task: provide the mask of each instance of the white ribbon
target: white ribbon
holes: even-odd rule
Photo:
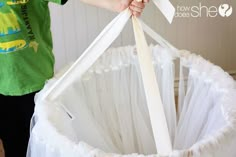
[[[169,0],[153,0],[154,3],[159,9],[166,18],[170,24],[171,23],[172,23],[175,13],[175,9],[173,5],[171,4]],[[143,0],[138,0],[136,1],[140,2]]]
[[[168,129],[166,119],[162,102],[158,85],[156,78],[155,71],[152,62],[152,58],[150,48],[148,47],[140,21],[135,17],[132,18],[133,21],[133,25],[135,37],[138,56],[142,80],[144,88],[150,118],[152,129],[157,150],[158,154],[162,156],[168,156],[172,151],[172,147]]]
[[[166,18],[170,24],[171,22],[172,24],[173,19],[175,15],[175,9],[173,5],[171,4],[169,0],[153,0],[154,3],[159,9]]]

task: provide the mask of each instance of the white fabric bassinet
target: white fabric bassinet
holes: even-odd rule
[[[236,123],[236,82],[224,70],[201,57],[188,51],[178,50],[144,24],[142,23],[143,30],[152,37],[158,44],[148,46],[152,56],[152,62],[157,80],[165,119],[159,120],[155,119],[156,112],[152,112],[147,104],[147,92],[143,84],[144,80],[142,65],[140,70],[138,55],[145,46],[143,38],[140,34],[140,30],[135,30],[137,46],[130,46],[107,49],[123,29],[130,16],[129,11],[124,11],[115,18],[104,30],[79,59],[68,68],[64,69],[53,78],[47,82],[43,90],[37,93],[35,101],[36,105],[34,115],[32,119],[32,126],[27,157],[77,157],[84,156],[88,157],[121,156],[163,156],[162,143],[171,152],[164,156],[175,157],[224,157],[236,157]],[[176,108],[175,95],[175,66],[179,67],[178,109]],[[137,19],[132,19],[136,26],[141,24]],[[155,122],[163,124],[163,128],[159,126],[154,126]],[[165,135],[165,123],[168,129]],[[154,116],[154,121],[150,121]]]

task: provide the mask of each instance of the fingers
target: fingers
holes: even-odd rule
[[[138,10],[136,11],[141,12],[143,12],[141,11],[145,8],[145,4],[142,2],[138,2],[135,0],[131,2],[130,6],[134,8],[135,10],[134,11]]]
[[[133,0],[130,5],[129,7],[130,11],[131,9],[132,15],[139,17],[143,11],[143,10],[145,7],[145,3],[148,3],[149,1],[150,0],[145,0],[138,2],[137,0]]]
[[[144,7],[144,6],[139,5],[141,6],[136,6],[130,5],[130,7],[129,7],[133,12],[137,12],[141,13],[143,11]],[[142,5],[144,5],[143,3]]]

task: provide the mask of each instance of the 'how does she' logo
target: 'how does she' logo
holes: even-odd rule
[[[223,4],[221,5],[220,5],[218,10],[220,15],[223,17],[228,17],[232,14],[233,10],[232,6],[231,6],[228,4]]]

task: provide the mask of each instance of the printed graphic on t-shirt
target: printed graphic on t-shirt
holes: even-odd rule
[[[10,0],[12,1],[8,1],[7,4],[10,5],[20,4],[24,4],[28,2],[30,0]]]
[[[0,1],[0,54],[3,54],[12,52],[16,52],[25,48],[29,47],[33,48],[34,51],[37,52],[38,46],[38,44],[35,39],[34,34],[30,25],[30,24],[28,16],[27,7],[26,3],[30,1],[28,0],[9,0],[1,2],[1,0]],[[12,7],[19,7],[20,12],[17,15],[14,11]],[[20,19],[24,21],[23,24],[25,25],[20,25],[18,20]],[[24,26],[24,30],[23,32],[23,28]]]
[[[17,18],[13,11],[12,10],[8,13],[4,13],[0,12],[0,36],[5,36],[5,35],[17,33],[21,31],[19,24],[17,20]]]

